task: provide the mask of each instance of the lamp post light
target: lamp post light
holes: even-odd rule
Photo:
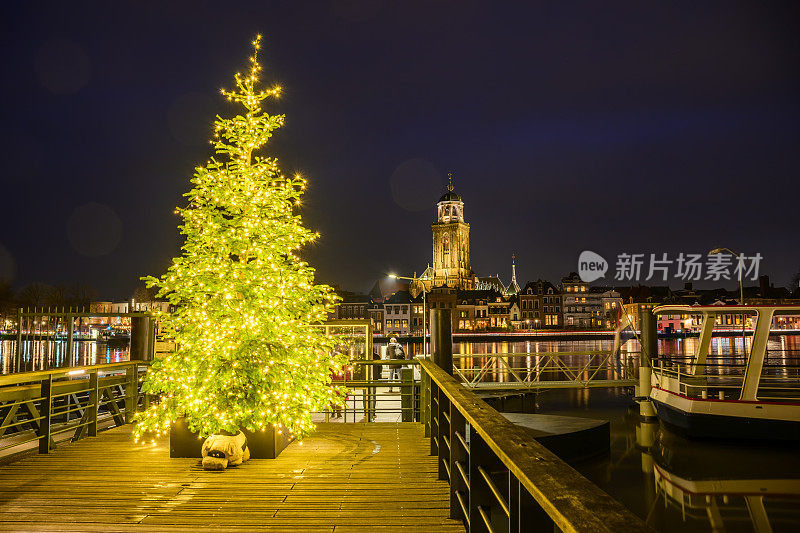
[[[423,304],[423,325],[422,323],[423,331],[423,356],[427,358],[428,355],[427,350],[427,327],[426,304],[426,288],[423,282],[422,284]],[[392,279],[402,279],[406,280],[415,281],[421,280],[421,278],[415,277],[410,277],[400,276],[393,274],[389,274],[388,277]]]
[[[728,248],[722,247],[718,247],[708,252],[708,256],[725,253],[726,252],[737,258],[738,262],[738,279],[740,290],[740,295],[739,304],[743,306],[744,303],[742,272],[744,267],[741,255],[734,252]],[[743,351],[746,351],[746,335],[745,330],[746,316],[743,314],[741,315],[742,325]]]
[[[742,272],[743,268],[742,259],[740,255],[727,248],[722,247],[711,250],[708,254],[709,256],[713,255],[720,254],[727,252],[737,258],[739,263],[738,268],[738,279],[740,290],[740,305],[744,305],[743,287],[742,280]]]

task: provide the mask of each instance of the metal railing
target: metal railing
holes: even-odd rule
[[[690,398],[703,399],[738,399],[743,386],[747,366],[746,362],[720,361],[707,360],[704,364],[694,363],[691,358],[660,357],[652,359],[653,372],[657,382],[663,383],[666,378],[678,381],[680,394]],[[789,365],[781,363],[765,363],[762,367],[756,396],[758,400],[793,403],[800,401],[800,365]],[[732,360],[741,359],[733,356]]]
[[[344,370],[343,379],[333,381],[334,385],[344,386],[348,390],[343,407],[339,408],[332,406],[315,414],[315,422],[328,422],[340,420],[344,422],[418,422],[420,418],[420,396],[419,361],[415,359],[404,360],[352,360]],[[389,365],[402,365],[399,374],[399,379],[392,379],[389,369]],[[373,368],[378,364],[381,368],[381,377],[374,377]]]
[[[125,334],[122,338],[130,359],[150,360],[153,354],[157,327],[149,311],[117,312],[92,312],[83,308],[35,308],[29,309],[18,308],[13,330],[2,333],[3,338],[13,343],[13,349],[0,354],[1,362],[0,373],[12,373],[56,368],[77,367],[86,361],[76,343],[115,339],[96,335],[104,326],[111,327],[109,319],[118,319],[120,332],[124,330]]]
[[[632,532],[649,530],[644,522],[531,437],[524,428],[514,425],[429,359],[422,361],[422,402],[426,435],[430,437],[431,454],[437,456],[438,476],[450,484],[450,518],[462,520],[468,532],[490,532],[553,531],[555,527],[562,531],[587,531]]]
[[[627,352],[616,354],[609,350],[588,351],[519,353],[466,354],[453,354],[454,375],[470,388],[514,388],[525,389],[548,388],[571,388],[629,386],[634,385],[638,379],[638,354]]]
[[[54,448],[59,440],[75,441],[87,436],[96,436],[99,429],[131,423],[140,399],[139,387],[140,375],[146,367],[143,361],[127,361],[116,363],[11,374],[0,376],[0,451],[22,451],[26,445],[38,441],[38,453],[47,453]],[[63,434],[67,434],[66,438],[56,438]]]

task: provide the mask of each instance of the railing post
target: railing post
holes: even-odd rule
[[[471,489],[469,469],[469,452],[461,441],[466,439],[466,422],[462,413],[450,402],[449,440],[450,446],[449,454],[450,490],[450,518],[463,520],[469,531],[476,531],[470,527],[471,521],[469,506]]]
[[[70,365],[74,364],[73,360],[74,346],[74,316],[71,314],[67,314],[65,318],[65,327],[68,328],[67,335],[66,360],[68,360]]]
[[[427,374],[421,364],[420,367],[420,381],[419,385],[420,389],[419,400],[419,420],[423,425],[425,437],[429,437],[430,433],[427,416],[430,408],[429,403],[429,393],[427,387]]]
[[[129,366],[126,371],[126,384],[127,382],[125,400],[125,423],[132,423],[138,404],[138,364],[134,363]]]
[[[452,472],[450,472],[450,455],[452,443],[449,442],[450,428],[450,400],[445,393],[439,390],[438,397],[438,422],[437,420],[438,434],[437,444],[438,452],[438,479],[450,482],[452,478]]]
[[[401,418],[402,422],[412,422],[414,418],[413,405],[414,407],[413,374],[413,369],[409,368],[401,368],[401,375],[400,393],[401,401]]]
[[[516,530],[510,527],[510,516],[500,504],[484,475],[488,476],[494,485],[494,489],[500,491],[508,476],[508,468],[499,460],[474,427],[469,427],[469,447],[470,498],[469,502],[470,532],[486,532],[490,531],[484,519],[484,515],[491,525],[491,531],[503,532]],[[504,504],[508,508],[508,492],[499,495],[505,500]],[[499,472],[503,472],[503,481],[499,483],[495,476]]]
[[[453,375],[452,348],[452,333],[451,310],[447,309],[433,309],[431,312],[431,344],[432,360],[449,375]]]
[[[508,475],[509,481],[509,532],[545,531],[550,532],[555,530],[554,522],[535,500],[533,497],[510,471]]]
[[[429,376],[429,395],[430,401],[428,414],[429,422],[430,450],[430,454],[438,457],[439,441],[439,429],[438,425],[439,413],[439,394],[438,387]]]
[[[22,308],[18,308],[17,319],[17,341],[16,345],[15,366],[15,372],[22,372],[22,331],[23,327],[22,320],[23,322]]]
[[[88,421],[88,436],[93,437],[97,436],[97,422],[99,406],[99,392],[98,371],[90,373],[89,380],[89,396],[87,408],[90,410],[90,415]]]
[[[39,454],[45,454],[49,453],[51,436],[51,416],[52,394],[52,373],[41,380],[41,393],[42,401],[40,411],[39,429],[38,433],[39,441]]]

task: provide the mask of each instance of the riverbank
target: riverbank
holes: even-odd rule
[[[469,333],[453,332],[453,342],[498,342],[507,341],[512,342],[530,340],[572,340],[576,341],[585,340],[613,340],[615,331],[569,330],[550,330],[546,331],[504,332],[491,332]],[[373,338],[375,342],[387,342],[389,338],[393,337],[402,342],[422,342],[422,335],[375,335]],[[675,332],[673,333],[659,333],[658,338],[664,339],[699,338],[699,332]],[[741,337],[742,333],[741,330],[714,330],[714,337]],[[800,335],[800,330],[792,329],[772,329],[769,336]],[[753,330],[748,328],[745,333],[752,337]],[[632,335],[631,329],[627,334]],[[637,330],[636,335],[640,334]]]

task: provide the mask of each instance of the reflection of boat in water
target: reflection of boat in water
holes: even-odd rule
[[[130,335],[128,332],[119,330],[108,329],[106,330],[101,330],[99,334],[99,339],[106,341],[121,341],[130,339]]]
[[[710,442],[688,441],[678,436],[662,431],[659,439],[650,450],[654,462],[653,471],[657,495],[663,496],[665,505],[679,509],[682,523],[697,522],[698,527],[707,522],[714,530],[742,529],[759,531],[796,530],[800,511],[800,457],[794,448],[783,447],[749,446]],[[675,513],[669,513],[670,518],[675,519]]]
[[[800,366],[784,354],[779,357],[767,357],[767,343],[773,318],[776,314],[800,314],[800,306],[702,306],[666,305],[654,308],[654,314],[703,315],[703,323],[696,352],[687,361],[663,356],[653,360],[650,397],[662,421],[691,436],[709,438],[758,439],[779,439],[800,440]],[[750,351],[743,362],[707,360],[717,315],[728,315],[733,313],[756,314],[756,321]]]

